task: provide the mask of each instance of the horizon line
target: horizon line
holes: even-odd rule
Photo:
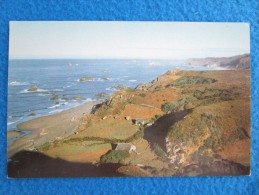
[[[72,58],[64,57],[65,58],[59,57],[43,57],[21,58],[8,58],[8,62],[10,60],[180,60],[197,59],[214,58],[225,58],[237,56],[245,55],[249,54],[250,56],[250,52],[246,53],[243,53],[235,55],[221,56],[217,56],[197,57],[178,58],[141,58],[135,58],[113,57],[115,58],[109,57],[95,57],[97,58],[91,57],[70,57]]]

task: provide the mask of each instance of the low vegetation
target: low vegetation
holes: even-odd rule
[[[231,90],[223,89],[210,89],[206,88],[203,90],[195,90],[193,94],[194,97],[200,100],[212,98],[220,98],[222,100],[230,100],[231,98],[232,93]]]
[[[146,97],[146,94],[144,93],[139,93],[141,94],[137,94],[142,97]]]
[[[50,142],[47,142],[37,148],[39,151],[47,151],[50,147],[51,146]]]
[[[173,82],[170,84],[166,85],[166,88],[171,87],[182,87],[198,84],[209,84],[214,83],[218,80],[215,79],[202,77],[200,76],[184,76],[182,77],[177,79]]]
[[[162,111],[163,111],[167,113],[167,112],[171,112],[175,110],[179,105],[179,103],[177,102],[169,102],[171,103],[167,103],[161,106],[163,107],[161,107]]]
[[[101,155],[100,162],[103,163],[122,163],[124,159],[130,156],[129,152],[127,151],[114,150],[110,150],[109,152],[102,156]]]
[[[179,108],[181,106],[186,105],[186,104],[194,101],[197,100],[195,97],[188,97],[186,98],[180,99],[175,102],[169,102],[162,105],[161,108],[162,111],[167,113],[168,112],[173,112]]]
[[[155,143],[153,149],[154,147],[154,151],[162,160],[166,161],[164,160],[167,160],[167,155],[158,144]]]

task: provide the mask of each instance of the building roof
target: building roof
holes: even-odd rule
[[[123,150],[130,151],[130,150],[133,145],[134,144],[126,143],[118,143],[115,149],[116,150]]]

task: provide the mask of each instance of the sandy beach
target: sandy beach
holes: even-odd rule
[[[81,117],[85,114],[89,114],[94,106],[98,104],[102,103],[102,101],[95,101],[91,102],[88,102],[84,104],[56,114],[42,117],[22,123],[16,127],[20,130],[31,130],[31,133],[17,140],[12,144],[8,146],[8,159],[16,153],[22,150],[33,150],[37,147],[45,143],[56,139],[60,139],[75,133],[80,122]]]

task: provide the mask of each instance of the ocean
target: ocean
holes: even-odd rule
[[[210,70],[211,68],[202,67],[198,68],[196,67],[184,66],[184,61],[178,60],[92,60],[94,59],[82,60],[69,59],[61,60],[49,60],[9,60],[8,90],[8,122],[7,127],[8,131],[16,129],[17,124],[36,118],[57,113],[82,104],[88,102],[103,98],[95,96],[100,93],[106,93],[111,95],[117,91],[114,87],[122,84],[132,88],[143,82],[150,82],[158,76],[170,70],[177,68],[192,70]],[[80,77],[90,77],[91,81],[80,82]],[[32,91],[28,90],[33,86],[37,86],[37,91]]]

